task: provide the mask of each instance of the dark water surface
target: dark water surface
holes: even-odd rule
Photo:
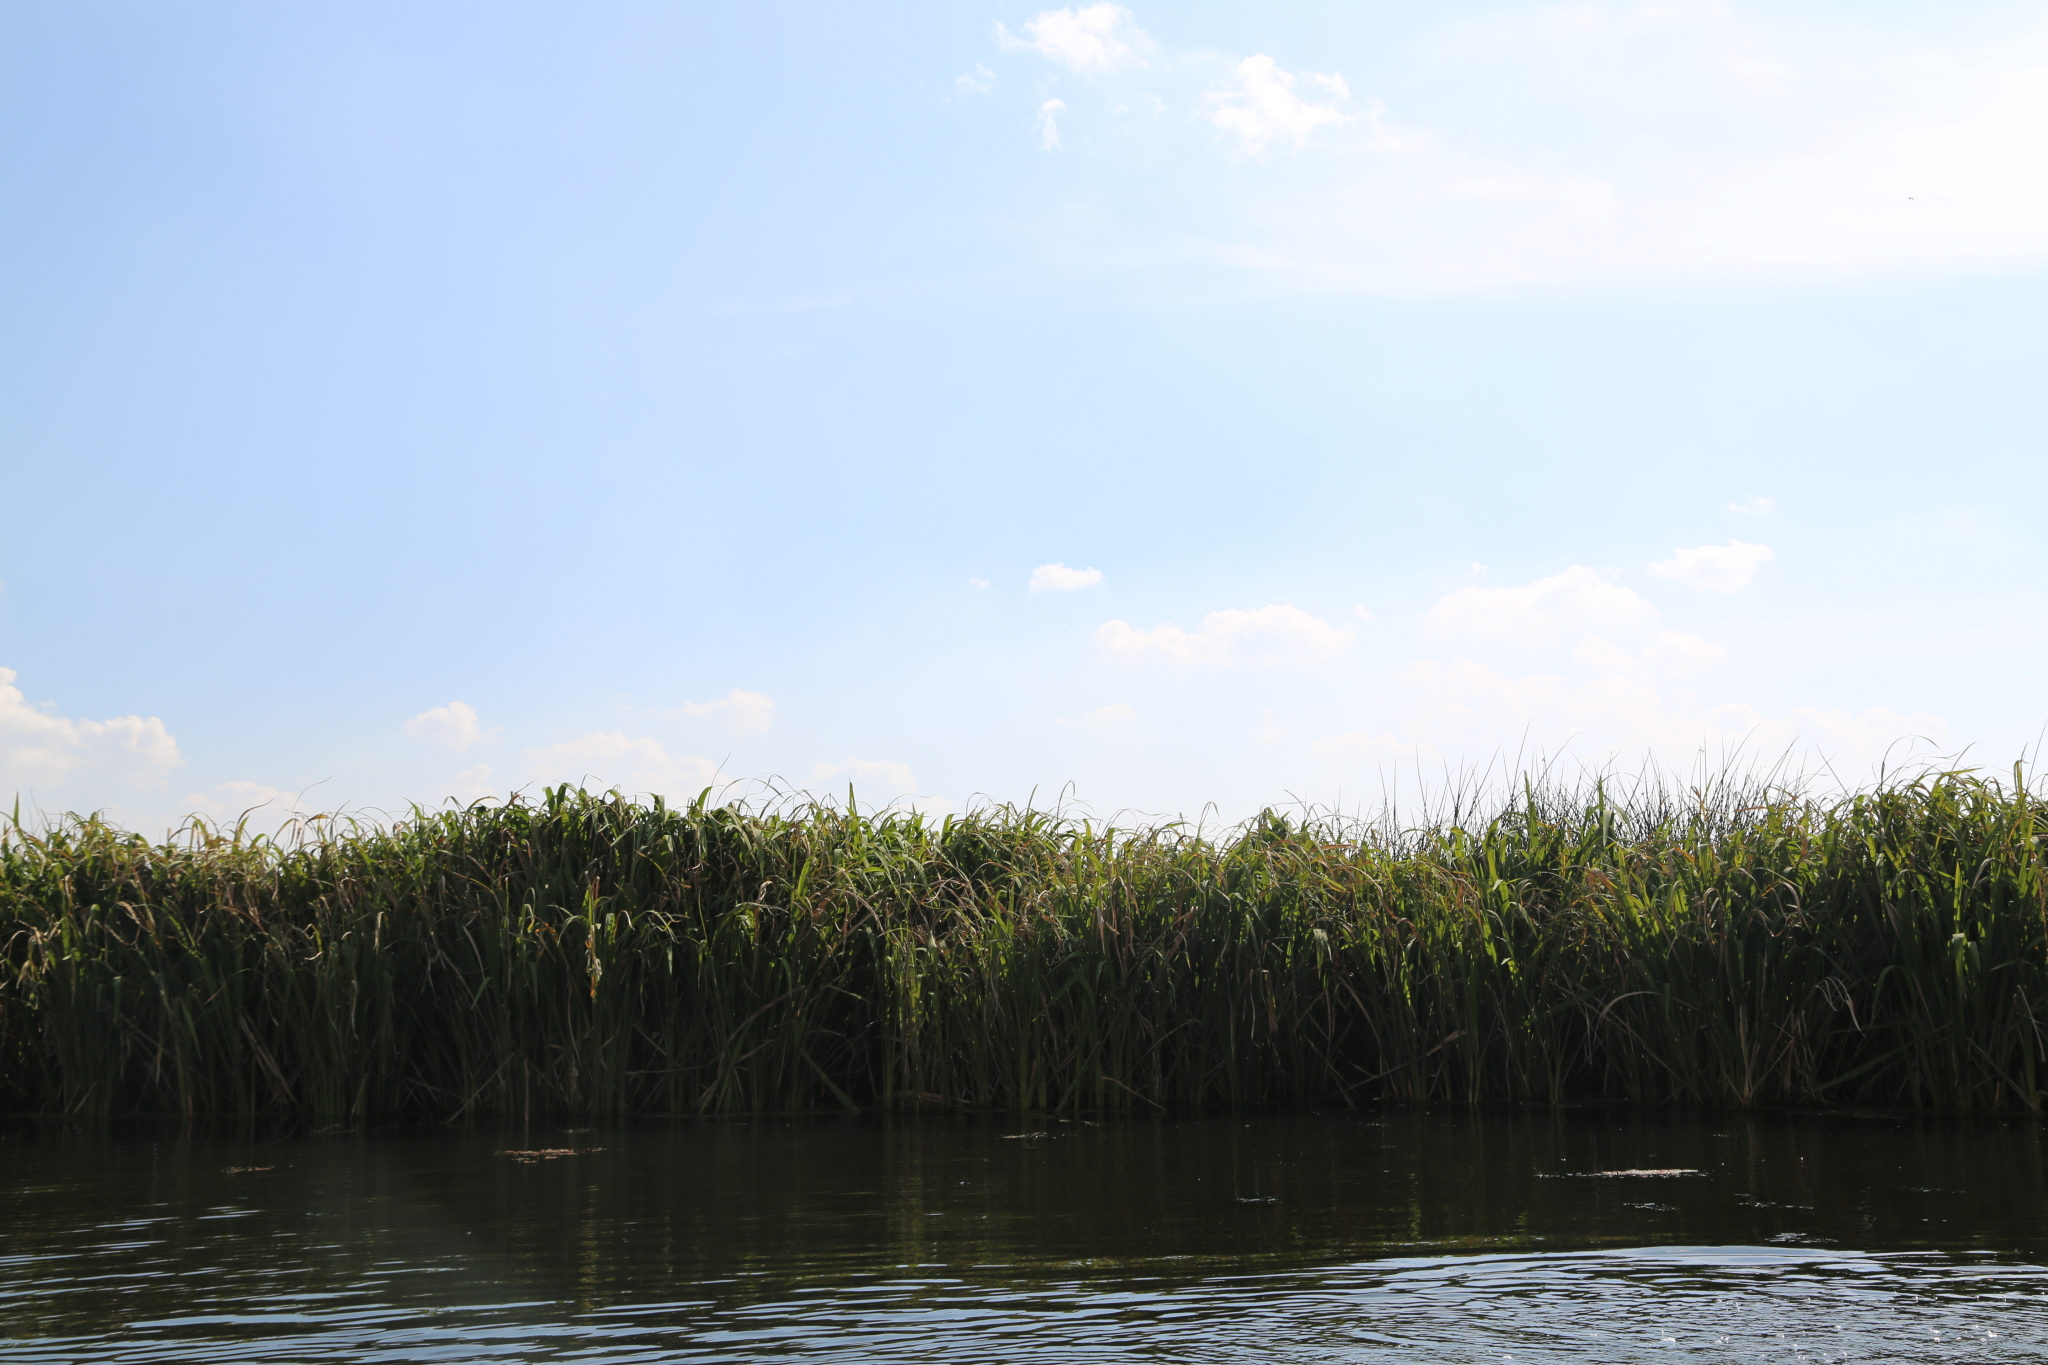
[[[0,1129],[0,1361],[679,1361],[761,1359],[1008,1361],[2048,1361],[2048,1145],[2037,1121],[1873,1115],[1767,1116],[1581,1108],[1433,1114],[1243,1116],[1077,1123],[1050,1120],[755,1120],[489,1131],[418,1129],[302,1134],[37,1126]],[[1596,1175],[1678,1167],[1690,1175]]]

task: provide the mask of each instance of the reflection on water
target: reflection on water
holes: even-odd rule
[[[2048,1360],[2048,1205],[2040,1125],[2018,1120],[1652,1114],[1590,1108],[1453,1114],[1242,1116],[1104,1123],[848,1119],[646,1124],[593,1130],[331,1132],[305,1135],[22,1127],[0,1133],[0,1361],[973,1360],[1605,1361],[1674,1358],[1784,1361]]]

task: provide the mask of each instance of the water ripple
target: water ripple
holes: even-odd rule
[[[1509,1362],[1998,1362],[2048,1359],[2048,1216],[2039,1128],[1775,1123],[1625,1118],[1587,1117],[1263,1121],[1093,1128],[1083,1141],[1032,1146],[972,1125],[623,1129],[569,1161],[511,1163],[495,1153],[562,1146],[553,1134],[401,1134],[361,1140],[10,1142],[0,1186],[0,1365],[573,1361],[581,1365],[748,1360],[808,1362]],[[1554,1172],[1680,1168],[1702,1174],[1660,1183],[1652,1205],[1630,1179],[1557,1180]]]

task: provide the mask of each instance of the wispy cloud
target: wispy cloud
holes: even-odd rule
[[[477,711],[469,704],[458,700],[416,715],[404,724],[403,732],[410,737],[425,740],[459,752],[478,743],[491,741],[501,737],[501,730],[483,730]]]
[[[1086,6],[1043,11],[1024,22],[1021,39],[999,22],[995,25],[998,43],[1007,50],[1029,50],[1075,73],[1085,75],[1102,74],[1145,64],[1143,53],[1153,47],[1152,40],[1137,25],[1131,11],[1117,4],[1102,3]]]
[[[1274,747],[1287,740],[1288,734],[1279,724],[1270,708],[1264,708],[1257,731],[1258,742],[1265,747]]]
[[[721,716],[735,733],[746,734],[766,733],[772,725],[776,708],[772,699],[761,693],[735,688],[719,700],[704,703],[684,702],[682,709],[685,715],[694,718]]]
[[[1253,272],[1309,292],[1435,295],[1676,278],[1790,280],[1839,278],[1907,268],[1979,273],[2048,264],[2048,179],[2015,171],[2048,158],[2048,19],[2014,6],[1963,31],[1884,18],[1830,23],[1729,4],[1587,2],[1510,8],[1493,19],[1435,24],[1405,59],[1432,72],[1431,112],[1370,98],[1357,107],[1341,74],[1284,69],[1267,53],[1233,57],[1230,76],[1198,97],[1197,113],[1236,154],[1259,158],[1323,143],[1314,171],[1252,183],[1195,172],[1168,212],[1076,218],[1067,199],[1046,233],[1069,235],[1085,220],[1092,259],[1170,259]],[[1110,6],[1045,12],[1048,26],[1005,40],[1078,72],[1116,70],[1139,51],[1110,23]],[[1213,195],[1192,236],[1187,204]],[[1105,231],[1125,236],[1124,252],[1101,253]],[[1161,62],[1157,79],[1169,81],[1192,63]],[[1334,137],[1344,124],[1370,135]]]
[[[1277,143],[1299,150],[1316,129],[1350,121],[1350,89],[1338,74],[1291,73],[1278,67],[1271,57],[1261,54],[1242,60],[1229,80],[1212,88],[1203,95],[1201,116],[1234,141],[1239,151],[1262,160]]]
[[[1652,574],[1672,579],[1697,590],[1721,593],[1733,593],[1749,585],[1756,577],[1762,564],[1775,557],[1767,546],[1732,539],[1725,545],[1707,545],[1675,550],[1673,558],[1648,565]]]
[[[1056,98],[1047,100],[1039,106],[1036,117],[1041,148],[1046,151],[1060,150],[1062,144],[1057,119],[1057,115],[1066,108],[1065,103]]]
[[[997,73],[984,64],[976,63],[970,70],[956,77],[952,86],[956,93],[964,95],[988,94],[994,87],[996,81]]]
[[[1329,734],[1310,741],[1307,749],[1314,758],[1341,768],[1396,770],[1409,763],[1436,765],[1445,757],[1432,743],[1418,736],[1394,729],[1376,732],[1352,731]]]
[[[1136,714],[1135,709],[1126,704],[1116,703],[1099,707],[1079,717],[1061,717],[1058,722],[1061,726],[1080,727],[1099,730],[1122,726],[1132,721]]]
[[[1765,496],[1753,496],[1745,500],[1727,504],[1725,510],[1745,515],[1761,517],[1769,514],[1775,506],[1775,499]]]
[[[587,734],[565,742],[525,751],[525,771],[530,780],[551,784],[565,782],[601,788],[617,788],[629,794],[656,793],[685,800],[721,780],[715,762],[699,756],[672,757],[658,740],[651,737],[630,737],[618,731]]]
[[[1192,633],[1170,622],[1144,631],[1118,619],[1104,623],[1095,634],[1098,647],[1113,660],[1130,664],[1153,663],[1270,668],[1317,663],[1338,655],[1351,643],[1353,636],[1293,606],[1278,603],[1253,610],[1235,609],[1210,612]]]
[[[1518,586],[1474,585],[1446,595],[1424,616],[1424,630],[1439,636],[1464,636],[1487,642],[1534,647],[1554,643],[1575,634],[1596,629],[1649,624],[1657,618],[1656,609],[1636,593],[1586,566],[1573,566],[1556,575]]]
[[[1619,674],[1659,674],[1669,676],[1685,676],[1699,673],[1719,662],[1726,655],[1723,648],[1690,634],[1664,630],[1657,635],[1655,642],[1637,652],[1597,635],[1586,635],[1573,651],[1573,661],[1592,671]]]
[[[1805,705],[1772,715],[1740,699],[1703,697],[1673,679],[1720,652],[1695,638],[1665,636],[1644,655],[1621,655],[1591,640],[1574,655],[1582,671],[1507,672],[1466,659],[1421,659],[1400,671],[1401,693],[1392,706],[1401,719],[1387,728],[1336,732],[1310,742],[1310,755],[1341,771],[1377,771],[1385,778],[1419,762],[1426,767],[1488,755],[1568,755],[1596,765],[1651,757],[1680,767],[1704,753],[1711,763],[1742,752],[1768,760],[1791,752],[1800,761],[1826,761],[1850,781],[1872,771],[1903,740],[1924,739],[1940,747],[1948,739],[1948,725],[1939,715],[1875,706],[1857,712]],[[1651,665],[1661,654],[1666,667],[1661,674]]]
[[[1100,584],[1103,580],[1103,573],[1097,568],[1074,569],[1059,562],[1037,566],[1029,578],[1029,590],[1034,593],[1052,591],[1072,591]]]
[[[252,825],[273,826],[291,817],[316,813],[300,794],[257,782],[244,780],[223,782],[203,791],[187,793],[180,801],[181,813],[196,814],[215,824],[238,822],[246,816]]]
[[[466,802],[489,798],[500,794],[504,789],[493,783],[494,769],[490,764],[479,764],[457,773],[445,789],[447,795]]]
[[[1646,666],[1671,676],[1688,676],[1702,672],[1722,661],[1727,651],[1721,646],[1684,632],[1661,631],[1653,644],[1643,651],[1642,660]]]
[[[816,790],[832,785],[851,784],[857,795],[864,786],[869,792],[891,797],[912,794],[917,790],[916,779],[907,764],[891,760],[871,760],[849,757],[837,763],[817,763],[805,783],[808,788]]]

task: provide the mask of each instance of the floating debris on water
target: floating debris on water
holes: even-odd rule
[[[561,1148],[537,1149],[511,1149],[500,1151],[497,1155],[508,1157],[517,1162],[524,1164],[534,1164],[541,1161],[550,1160],[603,1151],[603,1148],[594,1147],[581,1149]]]

